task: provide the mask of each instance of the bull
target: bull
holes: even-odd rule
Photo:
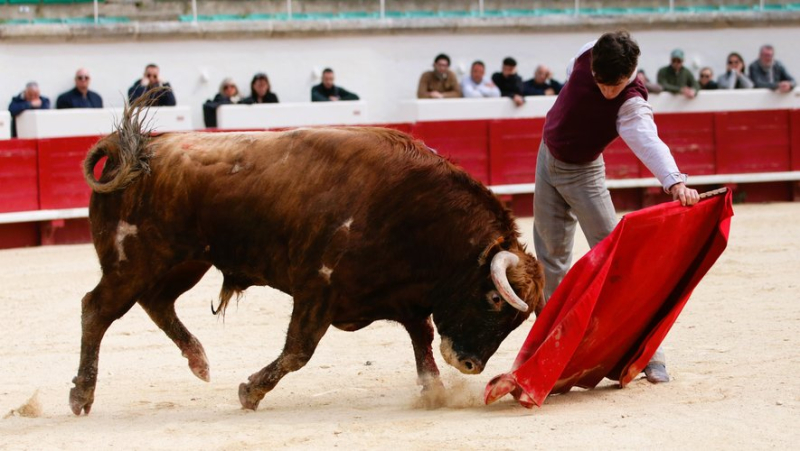
[[[215,315],[223,315],[230,300],[249,287],[269,285],[294,297],[286,344],[278,357],[238,387],[242,407],[255,410],[265,395],[287,374],[305,366],[329,326],[353,332],[381,319],[401,323],[411,338],[418,380],[426,392],[442,388],[432,348],[434,322],[441,338],[441,353],[447,363],[464,373],[479,374],[506,336],[542,305],[543,274],[539,263],[522,244],[511,213],[481,183],[413,138],[395,130],[372,128],[301,129],[279,132],[245,133],[181,133],[154,135],[143,129],[147,114],[140,104],[127,108],[115,130],[90,149],[84,163],[84,174],[92,192],[89,211],[92,237],[102,271],[100,283],[82,298],[82,331],[80,361],[69,403],[74,414],[89,413],[93,405],[101,341],[109,326],[137,302],[155,323],[177,345],[195,376],[208,382],[210,371],[204,348],[175,315],[175,299],[196,284],[212,265],[224,275]],[[93,168],[106,156],[100,177],[96,179]]]

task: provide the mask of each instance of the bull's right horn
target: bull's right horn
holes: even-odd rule
[[[515,293],[508,280],[507,271],[509,267],[515,267],[519,262],[519,257],[513,253],[508,251],[499,251],[493,258],[491,264],[491,276],[494,286],[505,301],[515,308],[523,312],[528,311],[529,306],[521,299]]]

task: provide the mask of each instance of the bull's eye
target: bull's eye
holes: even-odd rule
[[[500,310],[504,301],[498,292],[493,290],[486,294],[490,305],[493,310]]]

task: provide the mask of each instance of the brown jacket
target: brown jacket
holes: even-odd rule
[[[443,94],[444,98],[458,98],[462,97],[461,87],[454,72],[448,70],[444,79],[441,79],[436,76],[436,72],[434,70],[423,73],[420,79],[417,94],[418,98],[430,98],[429,91],[437,91]]]

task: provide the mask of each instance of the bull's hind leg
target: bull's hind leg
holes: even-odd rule
[[[74,415],[80,415],[83,410],[87,415],[91,409],[94,399],[94,394],[97,378],[99,350],[102,339],[109,326],[117,319],[123,316],[131,308],[139,294],[144,290],[143,281],[131,280],[123,280],[119,277],[105,274],[95,289],[85,295],[82,300],[82,328],[81,353],[78,374],[73,380],[75,387],[70,390],[70,405]]]
[[[310,360],[319,342],[333,321],[333,313],[330,290],[326,288],[319,290],[304,290],[304,294],[294,294],[294,305],[283,351],[277,359],[262,369],[249,377],[249,382],[240,384],[239,391],[239,399],[244,409],[256,410],[264,395],[272,390],[285,375],[301,368]]]
[[[187,330],[176,314],[174,304],[176,300],[181,294],[190,289],[199,282],[210,267],[210,264],[197,261],[181,263],[167,272],[149,292],[142,296],[139,302],[142,307],[154,322],[177,346],[188,360],[190,369],[197,377],[206,382],[210,381],[210,373],[208,361],[202,345],[197,338]]]

